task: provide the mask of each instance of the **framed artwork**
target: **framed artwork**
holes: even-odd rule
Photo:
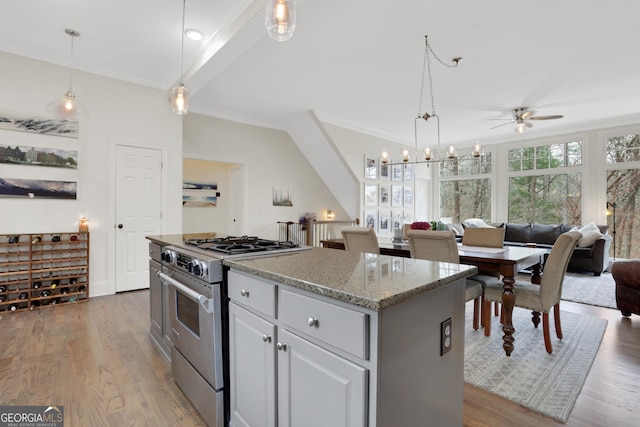
[[[377,166],[377,162],[376,158],[365,157],[364,173],[364,177],[367,179],[377,179],[377,174],[378,170]]]
[[[365,206],[377,206],[378,196],[378,188],[377,184],[364,184],[364,196]]]
[[[412,165],[410,164],[404,164],[403,167],[403,178],[405,182],[409,182],[412,181],[413,176],[412,171]]]
[[[384,164],[380,163],[380,170],[379,179],[382,180],[389,180],[390,176],[390,170],[391,168],[389,164]]]
[[[183,181],[183,207],[217,207],[217,198],[219,194],[217,190],[217,183],[213,182],[195,181]]]
[[[0,197],[15,198],[20,198],[39,199],[43,198],[64,199],[73,200],[77,199],[77,182],[71,181],[38,180],[34,179],[17,179],[0,177]]]
[[[402,181],[403,177],[403,171],[402,164],[396,164],[391,166],[392,168],[391,173],[392,171],[392,180],[395,181]]]
[[[379,187],[379,205],[382,206],[390,206],[391,201],[390,186],[391,185],[384,184],[380,184]]]
[[[42,118],[35,115],[20,113],[15,113],[0,111],[0,129],[17,131],[57,136],[72,138],[78,138],[78,121],[53,118]]]
[[[407,211],[406,209],[403,213],[403,222],[406,224],[410,224],[414,222],[413,219],[413,215],[412,211]]]
[[[404,196],[403,191],[403,186],[395,185],[392,186],[392,190],[391,205],[394,207],[402,207],[403,205],[403,200]]]
[[[0,144],[0,163],[5,163],[19,165],[40,166],[61,168],[78,169],[78,152],[75,150],[70,150],[17,145],[13,147],[4,144]]]
[[[378,232],[381,234],[389,234],[391,231],[391,212],[388,210],[380,210],[379,213]]]
[[[404,207],[412,207],[413,205],[413,187],[409,186],[405,186],[404,189],[404,195],[403,199]]]
[[[364,226],[367,227],[373,228],[376,232],[377,230],[376,226],[377,224],[377,211],[375,210],[366,210],[363,212]]]
[[[272,205],[275,206],[293,207],[292,198],[292,191],[288,189],[286,190],[278,189],[272,186]]]

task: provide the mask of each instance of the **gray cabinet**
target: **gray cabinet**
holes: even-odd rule
[[[344,322],[363,333],[367,333],[367,315],[287,292],[270,282],[231,272],[229,276],[229,294],[231,299],[229,311],[230,387],[231,427],[279,426],[332,427],[367,426],[368,388],[368,369],[333,352],[323,346],[343,345],[357,353],[368,354],[361,343],[369,341],[360,336],[353,341],[336,336],[345,334]],[[296,331],[297,326],[308,329],[311,335]]]

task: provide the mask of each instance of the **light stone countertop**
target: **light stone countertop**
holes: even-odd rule
[[[349,252],[341,250],[314,247],[310,250],[279,255],[246,259],[224,259],[223,264],[235,269],[327,297],[374,310],[380,310],[400,303],[423,293],[433,290],[477,273],[477,268],[473,266],[426,261],[407,258]]]

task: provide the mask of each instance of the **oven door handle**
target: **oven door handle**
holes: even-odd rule
[[[213,303],[213,299],[210,299],[203,295],[196,292],[162,272],[158,271],[157,276],[162,280],[165,285],[171,285],[178,289],[181,292],[187,295],[193,299],[199,302],[199,303],[207,314],[214,314]]]

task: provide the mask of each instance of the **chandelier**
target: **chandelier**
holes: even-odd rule
[[[456,68],[463,59],[462,57],[454,57],[450,63],[446,63],[439,58],[430,46],[427,35],[425,35],[425,46],[421,84],[418,114],[414,121],[415,160],[411,161],[409,150],[406,148],[401,151],[401,162],[393,163],[387,150],[383,150],[381,154],[381,164],[392,164],[422,163],[437,162],[456,159],[458,155],[454,147],[450,146],[447,151],[446,156],[441,156],[439,115],[436,114],[431,71],[431,54],[442,65],[449,68]],[[437,130],[437,147],[435,155],[430,146],[421,151],[423,160],[418,160],[418,122],[421,120],[428,121],[435,118]],[[431,103],[431,113],[426,112],[422,113],[422,108],[425,86],[425,77],[428,77],[428,84]],[[482,153],[480,145],[476,144],[473,149],[471,155],[475,158],[479,158]]]

